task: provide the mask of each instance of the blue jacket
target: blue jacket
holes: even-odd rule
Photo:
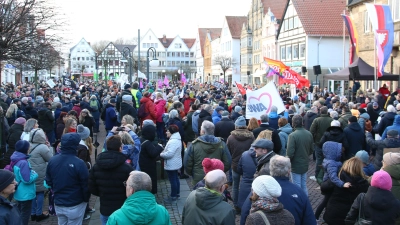
[[[397,130],[400,134],[400,115],[396,115],[394,119],[393,124],[392,126],[388,126],[384,131],[382,135],[381,141],[382,140],[383,140],[387,138],[387,132],[390,130]]]
[[[250,148],[250,149],[242,153],[242,155],[238,163],[237,170],[238,174],[242,175],[242,177],[240,181],[239,192],[238,202],[237,203],[239,208],[241,208],[248,195],[251,191],[251,185],[253,181],[254,175],[256,171],[257,167],[257,163],[256,153],[254,150],[254,148]]]
[[[214,125],[220,121],[222,117],[215,109],[212,114],[212,120]]]
[[[197,110],[193,113],[192,118],[192,130],[193,130],[195,134],[199,135],[198,130],[198,120],[200,112],[200,110]]]
[[[282,146],[280,151],[280,155],[285,156],[286,156],[286,149],[288,141],[288,135],[292,133],[293,129],[289,123],[284,126],[278,129],[280,132],[278,133],[281,143]]]
[[[324,169],[324,174],[323,181],[329,180],[328,179],[328,178],[338,187],[343,187],[344,183],[344,182],[339,179],[338,174],[339,171],[342,165],[341,161],[340,163],[342,148],[342,144],[337,142],[329,141],[328,141],[324,143],[323,148],[322,150],[324,155],[324,159],[322,165]]]
[[[22,222],[22,218],[16,204],[12,203],[7,199],[1,196],[0,197],[0,224],[9,225],[19,225],[23,224]]]
[[[115,126],[117,126],[117,116],[116,111],[113,105],[109,104],[107,104],[106,107],[106,113],[105,128],[106,130],[110,130]]]
[[[63,102],[62,101],[62,106],[65,107],[69,108],[68,109],[68,111],[72,110],[73,106],[74,105],[70,102],[67,103]]]
[[[90,197],[90,193],[88,189],[88,185],[89,173],[86,164],[82,160],[77,157],[77,147],[81,139],[79,134],[73,133],[64,134],[61,140],[61,154],[58,154],[52,157],[49,162],[47,167],[45,180],[47,185],[51,187],[54,193],[54,205],[68,207],[75,206],[84,202],[88,202]]]
[[[375,171],[376,173],[376,170],[372,163],[369,164],[364,166],[363,169],[364,172],[366,176],[372,176]]]
[[[54,112],[54,117],[56,122],[59,117],[61,113],[61,108],[56,108]]]
[[[277,113],[278,112],[271,112],[268,114],[269,120],[269,122],[268,120],[270,127],[271,127],[275,129],[278,129],[279,128],[278,123],[278,121],[280,117]]]
[[[14,195],[15,200],[20,201],[25,201],[34,199],[36,196],[36,187],[35,182],[38,178],[38,174],[32,170],[30,164],[27,160],[30,157],[23,153],[15,151],[11,157],[11,162],[19,160],[14,166],[13,169],[15,175],[15,179],[18,183],[18,187]]]

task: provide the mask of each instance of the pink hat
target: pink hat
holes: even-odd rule
[[[387,172],[383,170],[379,170],[372,175],[371,186],[381,189],[390,191],[392,187],[392,180],[390,176]]]
[[[211,171],[218,169],[224,171],[224,165],[221,160],[217,159],[204,158],[202,162],[203,169],[205,173],[206,174]]]
[[[14,123],[16,124],[25,125],[26,121],[26,119],[22,117],[20,117],[16,119]]]

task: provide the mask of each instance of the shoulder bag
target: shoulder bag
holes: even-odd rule
[[[367,220],[363,218],[364,217],[364,212],[362,211],[364,198],[365,194],[366,193],[361,193],[361,197],[359,207],[359,213],[357,223],[356,221],[355,225],[372,225],[372,221]]]

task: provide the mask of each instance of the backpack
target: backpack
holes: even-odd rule
[[[97,100],[93,99],[90,101],[90,107],[95,111],[99,110],[98,109],[98,105]]]
[[[141,104],[138,111],[138,118],[142,119],[146,117],[146,115],[147,117],[149,113],[147,112],[146,111],[146,104]]]
[[[365,131],[371,132],[373,128],[372,125],[371,121],[367,119],[363,119],[365,120],[364,127]]]
[[[18,162],[21,160],[27,160],[25,159],[20,159],[16,161],[11,161],[10,164],[5,166],[4,170],[7,170],[11,172],[15,172],[13,170],[13,168],[16,164]]]
[[[165,124],[166,126],[169,120],[169,114],[167,113],[163,113],[162,115],[162,119]]]

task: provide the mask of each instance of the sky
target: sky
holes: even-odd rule
[[[85,38],[89,42],[96,42],[102,40],[106,40],[113,41],[119,38],[130,39],[138,36],[138,30],[139,28],[142,36],[151,28],[158,37],[162,37],[164,33],[168,38],[172,38],[178,35],[183,38],[196,38],[197,27],[204,27],[211,28],[218,27],[222,27],[224,16],[246,16],[250,8],[251,0],[107,0],[54,0],[69,20],[67,38],[69,38],[71,43],[72,48],[81,38]]]

